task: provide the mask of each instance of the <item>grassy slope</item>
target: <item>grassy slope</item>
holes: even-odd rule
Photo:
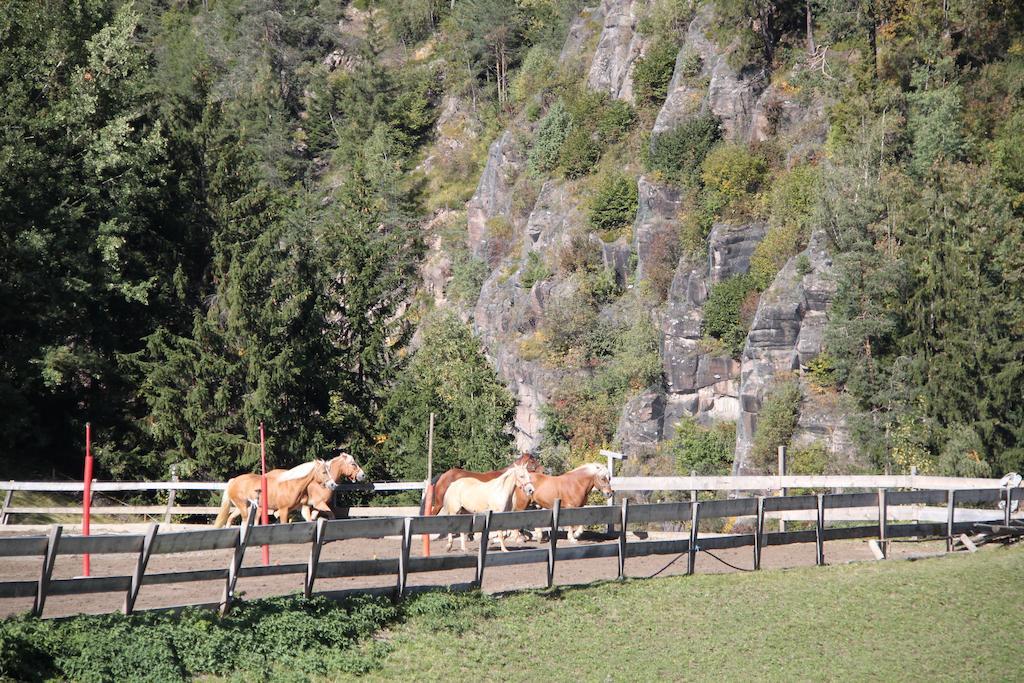
[[[756,573],[667,578],[471,600],[465,615],[417,615],[390,633],[394,650],[374,678],[521,680],[570,680],[735,679],[753,676],[770,680],[813,679],[935,679],[1018,680],[1024,647],[1020,629],[1021,591],[1024,586],[1024,546],[915,562],[886,562]]]

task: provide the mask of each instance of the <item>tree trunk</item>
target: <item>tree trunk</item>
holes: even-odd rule
[[[811,0],[805,0],[806,14],[806,38],[808,54],[815,55],[816,49],[813,33],[813,20],[811,8]]]

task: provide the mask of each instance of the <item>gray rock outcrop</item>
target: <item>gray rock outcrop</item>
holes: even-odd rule
[[[681,198],[678,190],[670,186],[654,182],[644,176],[640,176],[638,183],[638,207],[633,230],[633,251],[637,257],[636,276],[638,281],[646,278],[652,261],[658,258],[657,250],[666,248],[666,240],[677,240],[678,216]]]
[[[520,221],[513,213],[512,187],[524,161],[511,132],[505,131],[489,148],[487,160],[475,193],[466,206],[468,230],[468,242],[471,253],[478,258],[491,261],[497,256],[490,222],[494,220],[508,221],[514,230]]]
[[[750,454],[759,411],[766,395],[781,377],[792,375],[820,353],[824,327],[827,321],[827,311],[836,289],[832,271],[832,260],[825,246],[826,237],[817,232],[803,255],[790,259],[761,297],[743,352],[739,395],[740,405],[734,473],[746,474],[751,472]],[[803,274],[797,265],[805,256],[811,270]]]
[[[592,89],[606,93],[614,98],[631,101],[633,96],[633,71],[636,61],[643,53],[646,48],[646,39],[637,32],[638,12],[645,4],[642,0],[602,0],[599,12],[604,19],[603,29],[592,61],[588,79],[588,86]]]

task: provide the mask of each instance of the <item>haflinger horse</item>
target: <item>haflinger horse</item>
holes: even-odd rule
[[[596,488],[610,498],[613,493],[610,483],[610,473],[606,465],[598,463],[588,463],[561,475],[551,476],[540,473],[531,473],[530,477],[534,487],[532,502],[540,507],[549,509],[553,508],[556,499],[560,499],[560,508],[584,507],[591,491]],[[582,533],[583,526],[574,526],[569,529],[568,540],[575,543]],[[535,537],[541,538],[539,529]]]
[[[535,491],[530,479],[531,475],[523,465],[513,465],[505,472],[493,480],[485,482],[469,477],[456,480],[448,486],[444,496],[440,514],[449,515],[465,512],[476,513],[489,511],[504,512],[513,510],[513,495],[516,490],[522,490],[528,499]],[[504,541],[506,532],[498,534],[500,547],[503,552],[509,552]],[[461,551],[466,552],[467,533],[461,533]],[[446,551],[452,550],[453,534],[449,533]]]
[[[334,518],[329,501],[340,480],[363,481],[366,474],[351,455],[343,452],[329,461],[315,459],[287,470],[275,469],[267,473],[267,507],[283,522],[287,522],[292,509],[303,508],[303,516],[307,517],[307,509]],[[258,503],[262,476],[255,474],[242,474],[228,481],[214,527],[222,527],[241,515],[243,523],[247,520],[250,501]]]
[[[540,464],[536,457],[528,453],[524,453],[506,468],[484,472],[476,472],[459,468],[451,468],[439,476],[433,485],[433,496],[431,508],[426,514],[437,515],[442,507],[446,491],[453,482],[468,477],[473,478],[481,482],[486,482],[496,479],[515,465],[523,465],[530,472],[537,472],[540,468]],[[517,488],[515,494],[515,503],[516,509],[524,509],[528,503],[527,497]]]

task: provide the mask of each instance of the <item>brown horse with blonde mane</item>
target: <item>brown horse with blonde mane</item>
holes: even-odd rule
[[[561,508],[575,508],[584,506],[591,491],[595,488],[610,497],[613,493],[610,483],[610,474],[606,465],[598,463],[591,463],[580,466],[562,475],[552,476],[534,472],[530,476],[534,486],[534,492],[532,496],[532,502],[540,507],[552,509],[556,499],[560,499]],[[570,527],[568,539],[575,543],[582,532],[582,526]],[[537,539],[541,534],[537,532]]]
[[[317,459],[302,464],[288,470],[276,469],[267,473],[268,509],[283,522],[287,522],[292,509],[303,507],[303,517],[307,516],[306,507],[333,518],[329,501],[340,480],[346,478],[354,482],[365,480],[365,473],[349,453],[341,453],[329,461]],[[250,500],[259,503],[261,476],[257,474],[243,474],[228,480],[214,527],[222,527],[241,515],[244,524],[247,519]]]
[[[536,457],[528,453],[524,453],[510,465],[504,468],[487,472],[476,472],[458,468],[451,468],[439,476],[433,486],[433,496],[431,508],[426,514],[437,515],[442,507],[446,491],[453,482],[463,478],[469,477],[482,482],[487,482],[498,478],[514,466],[522,465],[531,473],[538,471],[540,465]],[[518,487],[514,495],[514,501],[515,509],[524,509],[528,503],[528,499]]]

